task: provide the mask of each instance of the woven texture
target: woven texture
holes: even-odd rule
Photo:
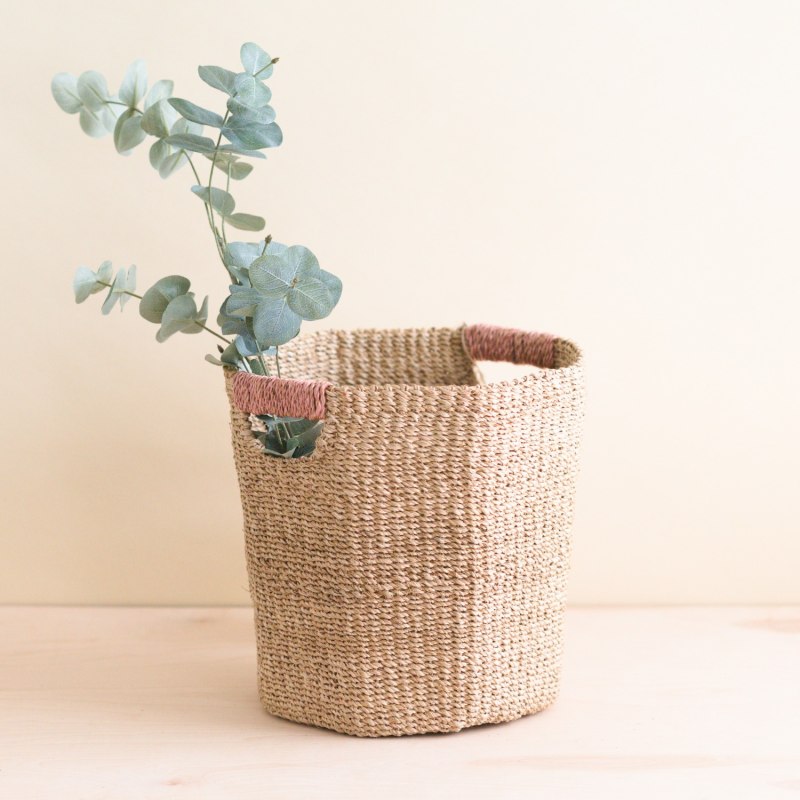
[[[583,399],[583,379],[579,350],[567,340],[538,336],[526,345],[517,332],[474,326],[464,329],[325,331],[297,339],[281,348],[282,377],[315,383],[326,416],[314,454],[297,460],[265,456],[250,431],[247,392],[239,388],[234,402],[234,371],[225,371],[232,412],[233,447],[241,490],[250,588],[255,610],[260,698],[269,713],[363,737],[453,731],[479,724],[509,720],[541,710],[554,700],[558,686],[562,621]],[[473,360],[525,355],[552,364],[513,381],[478,385]]]

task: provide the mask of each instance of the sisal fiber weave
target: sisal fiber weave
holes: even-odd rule
[[[270,457],[259,448],[248,423],[248,413],[281,413],[265,406],[287,402],[282,387],[266,378],[225,370],[231,409],[233,448],[241,491],[250,590],[255,609],[259,695],[264,708],[277,716],[364,737],[454,731],[479,724],[509,720],[544,709],[556,698],[562,642],[562,621],[583,402],[583,375],[578,347],[565,339],[484,326],[453,329],[322,331],[281,346],[282,383],[288,390],[309,392],[311,406],[324,416],[324,427],[313,454],[296,460]],[[488,385],[478,383],[474,361],[479,358],[533,363],[526,377]]]

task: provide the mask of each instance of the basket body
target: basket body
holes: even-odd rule
[[[259,694],[264,707],[274,715],[355,735],[374,736],[453,731],[479,724],[509,720],[541,710],[554,700],[558,686],[562,620],[583,397],[583,380],[579,352],[571,343],[550,337],[549,366],[536,368],[523,379],[488,385],[478,384],[474,364],[487,348],[474,336],[470,347],[463,328],[395,331],[323,331],[280,347],[284,386],[313,379],[323,401],[325,425],[313,455],[298,459],[279,459],[262,453],[250,430],[249,412],[266,413],[244,383],[269,380],[227,370],[234,452],[242,499],[248,571],[257,633]]]

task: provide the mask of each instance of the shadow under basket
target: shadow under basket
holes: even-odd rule
[[[250,590],[255,609],[259,695],[264,707],[276,716],[360,736],[381,736],[456,731],[466,727],[510,720],[539,711],[554,701],[558,690],[564,599],[583,401],[583,375],[578,347],[554,336],[479,325],[453,329],[321,331],[280,347],[282,379],[226,370],[235,460],[241,492]],[[292,460],[264,454],[250,429],[250,413],[324,419],[324,426],[313,454]],[[474,363],[486,359],[531,365],[526,377],[492,384],[481,384]]]

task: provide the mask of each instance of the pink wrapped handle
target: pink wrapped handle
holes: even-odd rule
[[[321,420],[325,418],[326,410],[326,392],[330,384],[324,381],[313,381],[297,380],[260,376],[238,370],[232,378],[233,403],[238,410],[246,413],[263,414]]]
[[[465,347],[470,357],[475,361],[506,361],[516,364],[552,368],[555,364],[555,346],[556,337],[550,334],[529,332],[520,330],[488,325],[470,325],[463,329]]]

